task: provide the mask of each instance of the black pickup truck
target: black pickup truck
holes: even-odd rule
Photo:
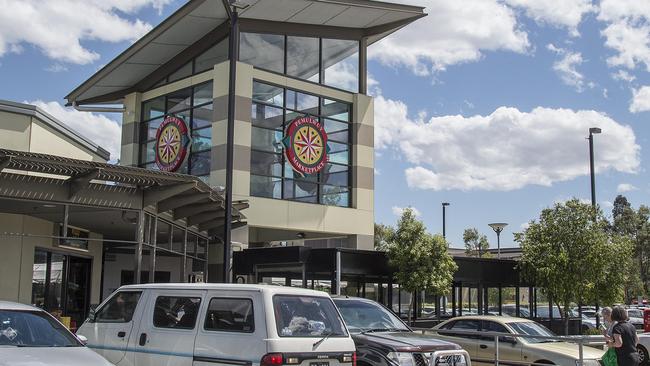
[[[356,346],[358,366],[427,366],[431,365],[446,366],[471,366],[469,355],[457,344],[437,339],[430,335],[422,334],[412,330],[399,318],[379,303],[367,299],[350,297],[332,297],[338,308],[351,334]],[[435,362],[430,362],[433,357]]]

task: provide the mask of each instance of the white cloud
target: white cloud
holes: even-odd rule
[[[403,213],[405,208],[403,207],[393,206],[392,209],[392,213],[397,216],[400,217],[401,217]],[[417,217],[421,216],[421,212],[417,209],[415,207],[409,206],[406,208],[410,208],[413,212],[416,217]]]
[[[635,0],[601,0],[598,19],[608,24],[601,34],[606,38],[605,46],[614,50],[616,54],[607,59],[608,65],[625,67],[632,70],[638,65],[645,64],[647,70],[650,71],[650,2]]]
[[[615,73],[610,74],[614,80],[620,81],[624,81],[629,83],[635,80],[636,78],[635,76],[631,74],[624,70],[619,70]]]
[[[600,207],[603,209],[609,209],[613,208],[613,203],[610,201],[605,200],[600,202]]]
[[[433,72],[443,70],[450,65],[479,60],[482,56],[482,52],[502,50],[523,53],[529,50],[530,45],[527,35],[518,25],[514,11],[510,8],[496,0],[468,0],[460,1],[432,0],[427,2],[428,15],[374,45],[369,48],[369,56],[389,66],[406,66],[419,75],[429,75]],[[416,0],[401,0],[405,2],[417,5],[423,2]]]
[[[621,172],[636,173],[640,168],[640,147],[631,128],[621,124],[600,112],[585,110],[555,109],[539,107],[529,112],[520,111],[516,108],[500,107],[490,115],[466,117],[455,115],[432,117],[428,121],[420,117],[412,119],[408,116],[408,108],[404,103],[379,96],[375,101],[375,145],[377,149],[395,148],[407,162],[413,165],[406,170],[407,183],[411,188],[438,190],[494,190],[505,191],[518,189],[528,185],[549,186],[556,182],[567,181],[588,173],[587,145],[585,139],[589,128],[595,126],[603,128],[603,138],[599,138],[596,159],[596,171],[616,170]]]
[[[55,63],[46,68],[45,67],[45,71],[56,73],[68,71],[68,69],[66,66],[59,63]]]
[[[635,186],[631,184],[627,183],[622,183],[617,186],[617,193],[624,193],[637,190],[639,189]]]
[[[629,108],[630,112],[634,113],[645,112],[650,111],[650,86],[643,86],[635,90],[632,90],[633,96],[632,101]]]
[[[506,3],[515,7],[522,8],[527,16],[533,19],[538,23],[567,28],[572,36],[579,36],[578,27],[584,15],[595,10],[590,0],[546,0],[542,1],[538,0],[505,0]]]
[[[553,68],[565,84],[574,87],[579,92],[584,91],[586,85],[587,86],[593,87],[594,83],[589,83],[585,84],[585,79],[583,74],[577,71],[577,67],[581,65],[584,62],[581,54],[577,52],[572,52],[566,49],[556,47],[552,44],[548,44],[547,49],[561,56],[561,59],[557,61],[553,64]]]
[[[525,230],[529,228],[530,224],[529,222],[525,222],[523,223],[519,225],[521,226],[519,226],[521,230]]]
[[[112,162],[116,161],[120,158],[121,138],[121,127],[118,122],[108,118],[104,115],[87,112],[80,112],[71,108],[67,108],[56,102],[46,102],[38,100],[33,102],[25,102],[37,106],[67,125],[77,132],[100,146],[110,152]]]
[[[35,46],[51,59],[76,64],[89,64],[99,59],[100,55],[81,44],[85,41],[101,41],[112,42],[133,41],[139,38],[151,29],[151,25],[138,19],[132,21],[125,16],[150,5],[159,10],[172,0],[4,0],[0,0],[0,9],[7,10],[0,13],[0,57],[9,52],[18,53],[26,43]]]

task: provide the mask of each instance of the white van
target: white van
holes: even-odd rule
[[[327,293],[304,289],[264,285],[220,284],[147,284],[124,286],[118,289],[93,312],[76,333],[88,339],[87,345],[117,366],[213,366],[217,365],[264,366],[294,365],[299,366],[352,366],[356,363],[355,346],[336,307]]]

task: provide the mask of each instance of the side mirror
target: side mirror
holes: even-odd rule
[[[503,336],[499,337],[499,342],[506,343],[508,343],[512,345],[516,345],[517,343],[516,339],[513,337],[512,337]]]
[[[88,340],[87,337],[86,337],[82,335],[76,335],[77,338],[84,346],[87,345]]]

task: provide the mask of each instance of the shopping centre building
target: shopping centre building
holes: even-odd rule
[[[228,1],[191,0],[65,97],[69,105],[82,110],[121,112],[122,120],[122,144],[119,165],[108,164],[107,152],[36,107],[3,101],[0,110],[0,216],[0,244],[4,254],[0,261],[0,298],[36,304],[79,321],[84,317],[89,304],[96,303],[121,284],[137,282],[169,282],[199,280],[221,281],[233,274],[227,259],[232,250],[293,246],[315,248],[373,249],[374,197],[373,100],[367,93],[367,47],[425,15],[421,7],[366,0],[243,0],[231,6]],[[222,244],[228,227],[232,227],[230,250]]]

